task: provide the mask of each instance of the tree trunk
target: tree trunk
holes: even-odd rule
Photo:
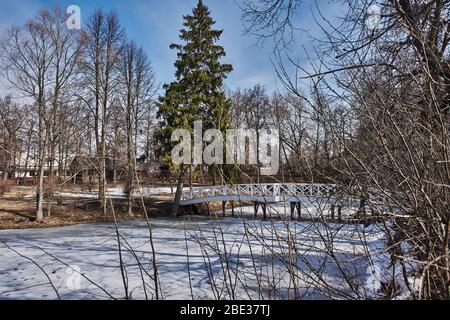
[[[39,222],[43,220],[43,204],[44,196],[43,198],[44,190],[44,178],[45,156],[45,139],[42,138],[42,129],[40,129],[39,136],[39,146],[40,148],[38,176],[36,190],[36,221]]]
[[[180,202],[183,189],[184,185],[185,173],[185,169],[183,165],[180,169],[179,177],[178,180],[177,184],[177,188],[172,206],[171,210],[171,214],[174,216],[177,216],[178,212],[179,202]]]
[[[100,157],[100,161],[101,165],[100,165],[99,188],[99,198],[101,207],[103,210],[103,214],[106,215],[107,213],[106,189],[107,184],[106,169],[106,128],[107,106],[107,96],[108,95],[104,94],[102,106],[101,130],[101,140]],[[106,87],[105,92],[108,92],[108,89]]]
[[[134,184],[135,162],[134,150],[133,141],[133,131],[131,117],[131,102],[129,102],[127,109],[127,184],[126,188],[127,194],[127,212],[128,216],[132,216],[133,212],[132,213],[133,202]]]
[[[36,191],[36,221],[39,222],[43,220],[43,195],[44,189],[43,184],[44,168],[44,164],[43,160],[41,164],[40,164],[38,176],[38,181]]]
[[[43,211],[44,189],[44,177],[45,157],[45,153],[47,137],[47,133],[44,127],[44,114],[43,97],[39,95],[38,102],[38,111],[39,115],[38,132],[38,143],[39,165],[37,181],[36,192],[36,221],[39,222],[43,220]]]

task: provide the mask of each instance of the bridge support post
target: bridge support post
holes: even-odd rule
[[[295,208],[296,204],[294,202],[290,202],[290,206],[291,220],[294,220]]]
[[[338,222],[342,222],[342,215],[341,217],[342,209],[342,205],[338,205]]]
[[[301,202],[297,202],[296,204],[297,208],[297,212],[298,220],[301,220],[302,217],[301,206],[302,205]]]
[[[294,220],[294,217],[296,204],[295,202],[291,202],[289,203],[291,207],[291,220]]]
[[[334,220],[335,216],[335,204],[332,204],[330,209],[331,219]]]
[[[264,222],[267,218],[267,203],[263,202],[261,205],[262,206],[263,216],[263,217]]]
[[[226,207],[226,202],[228,201],[222,201],[222,213],[224,218],[226,215],[226,211],[225,213]]]
[[[301,202],[290,202],[291,220],[294,220],[295,218],[295,211],[297,211],[297,219],[300,220],[302,216],[301,209]]]
[[[258,202],[254,202],[254,219],[257,219],[258,210],[259,206],[259,203]]]

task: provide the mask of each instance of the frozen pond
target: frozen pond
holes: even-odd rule
[[[360,225],[325,225],[315,222],[262,221],[236,218],[215,219],[199,218],[181,219],[160,218],[151,220],[158,276],[159,299],[299,299],[360,298],[376,295],[388,267],[384,235],[379,226],[373,225],[367,228]],[[148,226],[145,221],[119,223],[121,256],[114,224],[92,224],[46,229],[33,229],[0,231],[0,299],[81,299],[123,299],[127,295],[133,299],[151,299],[155,297],[155,282]]]

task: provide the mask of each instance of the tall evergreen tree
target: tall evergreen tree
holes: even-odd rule
[[[173,44],[169,47],[177,51],[177,59],[175,63],[176,71],[175,75],[176,80],[164,86],[165,94],[159,98],[159,116],[162,120],[160,133],[163,140],[166,155],[170,155],[170,151],[173,146],[170,140],[173,130],[182,128],[192,131],[194,121],[203,120],[204,129],[214,128],[224,132],[229,124],[229,115],[231,107],[231,101],[227,98],[223,89],[223,82],[232,70],[232,66],[228,64],[223,64],[219,61],[226,55],[223,47],[216,44],[224,30],[213,30],[215,22],[210,15],[210,11],[203,1],[199,0],[191,15],[184,16],[184,28],[180,32],[180,38],[184,44]],[[176,215],[185,177],[186,165],[179,168],[179,176],[173,210]]]

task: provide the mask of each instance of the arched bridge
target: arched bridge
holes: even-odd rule
[[[350,204],[359,206],[360,210],[364,212],[368,199],[372,204],[377,203],[385,204],[385,199],[375,195],[373,192],[368,192],[365,197],[358,199],[352,198],[341,194],[343,190],[334,184],[292,183],[263,183],[259,184],[246,184],[198,187],[183,190],[180,202],[180,206],[192,206],[194,212],[197,211],[196,204],[215,202],[222,202],[222,211],[224,216],[227,201],[231,204],[232,214],[234,217],[234,205],[236,201],[253,202],[255,218],[256,218],[260,206],[266,219],[267,204],[281,202],[290,203],[291,217],[293,218],[296,210],[299,218],[301,217],[302,205],[307,198],[323,199],[325,198],[329,203],[330,216],[334,219],[335,209],[337,208],[338,219],[340,220],[342,207]]]
[[[303,197],[331,197],[336,191],[336,185],[330,184],[276,183],[263,183],[261,184],[241,184],[229,186],[224,185],[220,186],[196,187],[182,192],[180,205],[188,205],[218,201],[251,201],[272,203],[284,201],[289,202],[300,202]]]

